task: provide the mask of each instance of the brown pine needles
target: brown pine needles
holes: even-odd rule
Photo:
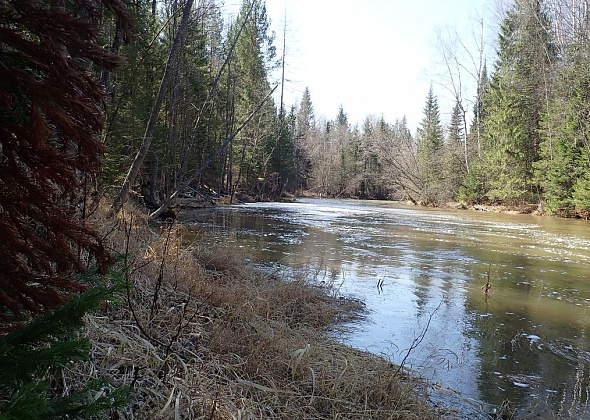
[[[108,8],[121,20],[124,35],[128,35],[130,22],[122,0],[77,0],[70,2],[51,2],[32,0],[6,0],[0,2],[0,242],[0,333],[13,328],[28,317],[58,307],[71,294],[85,288],[72,274],[86,270],[86,264],[93,259],[104,273],[110,259],[98,237],[84,222],[84,194],[88,184],[100,168],[100,157],[103,147],[98,137],[104,124],[104,91],[91,70],[93,65],[112,70],[123,60],[98,45],[99,21]]]

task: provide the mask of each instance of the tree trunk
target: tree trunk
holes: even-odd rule
[[[236,130],[229,136],[217,150],[216,152],[207,159],[198,170],[194,171],[176,190],[173,194],[169,196],[161,206],[155,211],[148,216],[151,218],[156,218],[168,209],[174,203],[178,196],[180,194],[207,168],[213,163],[214,159],[218,157],[228,146],[232,141],[251,120],[260,110],[269,99],[277,88],[277,84],[262,100],[252,111]]]
[[[233,200],[236,191],[239,186],[242,177],[243,169],[247,146],[246,140],[244,139],[243,141],[240,161],[239,166],[237,179],[231,190],[229,204],[233,204]]]
[[[167,61],[156,99],[151,112],[141,146],[131,166],[119,193],[112,205],[110,210],[113,214],[119,211],[127,199],[130,189],[149,150],[153,137],[159,113],[170,77],[173,63],[185,32],[194,0],[187,0],[183,9],[182,19],[175,36]]]

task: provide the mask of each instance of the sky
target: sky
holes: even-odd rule
[[[477,56],[477,49],[472,47],[480,37],[481,28],[477,23],[483,19],[486,45],[486,56],[493,57],[494,48],[491,44],[495,38],[494,16],[495,0],[266,0],[267,13],[276,36],[277,55],[282,53],[284,25],[286,21],[286,66],[285,103],[287,107],[299,102],[305,87],[309,88],[316,118],[335,119],[341,104],[351,124],[361,124],[368,115],[383,116],[388,123],[406,117],[410,129],[413,133],[422,119],[426,96],[431,84],[440,104],[442,122],[446,125],[454,102],[440,47],[441,34],[448,44],[459,45],[454,34],[458,33],[462,42]],[[475,80],[467,74],[475,67],[467,64],[462,73],[462,84],[467,87],[467,95],[475,96]],[[226,0],[226,11],[238,10],[240,1]],[[458,45],[452,50],[460,52],[465,50]],[[275,79],[280,81],[280,74],[276,74]]]

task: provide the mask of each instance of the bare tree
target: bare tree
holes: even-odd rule
[[[376,151],[379,160],[382,166],[383,183],[388,186],[394,196],[400,199],[407,199],[415,203],[421,201],[421,195],[424,188],[423,178],[420,176],[417,158],[417,150],[416,143],[407,127],[405,118],[397,121],[391,126],[383,121],[376,122],[370,133],[372,149]]]
[[[544,5],[551,17],[554,41],[560,50],[564,51],[567,46],[576,38],[580,41],[584,40],[586,43],[589,39],[590,31],[590,0],[547,0]]]
[[[484,70],[485,62],[485,30],[484,21],[481,17],[477,23],[477,28],[472,31],[472,44],[468,45],[456,29],[438,33],[438,47],[442,58],[445,71],[440,84],[452,97],[462,113],[463,129],[463,147],[465,169],[469,171],[470,161],[470,155],[468,123],[468,112],[474,105],[475,95],[472,89],[479,84]],[[477,120],[474,125],[475,130],[476,150],[480,150],[480,125]],[[474,117],[479,119],[479,113]]]

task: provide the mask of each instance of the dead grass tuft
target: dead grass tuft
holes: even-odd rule
[[[335,342],[325,334],[337,321],[361,309],[357,302],[335,298],[329,288],[317,285],[307,276],[286,280],[248,266],[239,254],[228,248],[207,249],[182,245],[182,227],[173,224],[154,229],[137,210],[127,208],[122,216],[109,220],[97,219],[112,249],[125,255],[128,280],[132,285],[122,305],[107,305],[103,313],[88,316],[87,331],[93,343],[92,361],[69,370],[63,379],[65,388],[77,381],[106,376],[117,385],[132,388],[132,399],[125,411],[117,414],[122,418],[229,419],[434,419],[430,408],[419,399],[411,379],[397,373],[397,367],[378,357]]]

